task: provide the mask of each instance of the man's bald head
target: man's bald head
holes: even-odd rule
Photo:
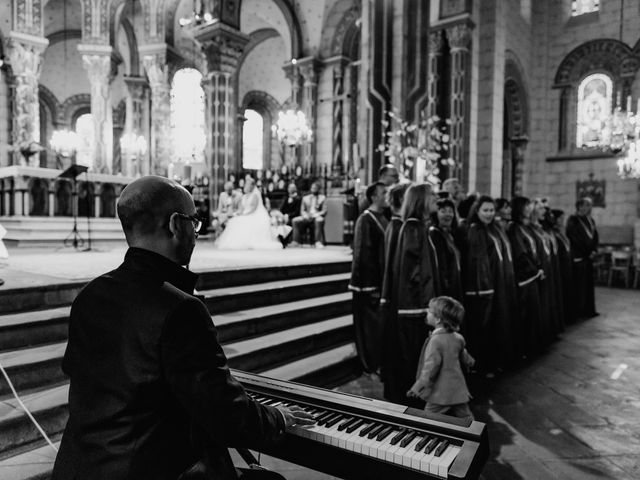
[[[118,215],[128,242],[134,239],[154,234],[168,219],[173,212],[191,214],[189,207],[194,204],[187,190],[174,181],[161,176],[146,176],[136,180],[125,187],[120,196],[117,206]]]

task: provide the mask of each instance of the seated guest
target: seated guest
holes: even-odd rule
[[[229,219],[233,217],[239,210],[242,196],[238,191],[234,190],[234,186],[232,182],[228,181],[224,185],[224,191],[220,195],[218,201],[218,208],[212,215],[213,217],[212,226],[215,232],[219,235],[224,229]]]
[[[313,226],[314,230],[314,241],[317,248],[324,248],[324,223],[327,210],[326,199],[325,195],[320,194],[320,184],[317,182],[313,182],[310,188],[310,193],[304,196],[302,200],[300,216],[293,218],[292,222],[293,226],[293,239],[292,246],[299,246],[302,242],[302,236],[305,231]]]
[[[272,210],[270,213],[272,217],[272,223],[279,239],[284,247],[291,241],[292,233],[292,223],[293,219],[300,216],[301,204],[301,199],[299,195],[295,184],[291,183],[288,187],[288,193],[279,210]]]
[[[167,480],[204,478],[235,479],[273,479],[273,472],[236,471],[227,448],[234,447],[256,448],[278,438],[288,426],[313,424],[311,416],[299,407],[265,406],[252,399],[230,372],[225,354],[217,338],[217,331],[205,304],[193,294],[198,276],[185,268],[190,262],[200,224],[192,197],[188,191],[173,181],[159,176],[147,176],[136,180],[124,188],[117,204],[117,211],[129,248],[119,268],[92,280],[78,295],[71,310],[68,342],[62,365],[63,371],[70,377],[69,416],[52,473],[52,480],[89,479]]]

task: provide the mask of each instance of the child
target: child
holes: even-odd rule
[[[466,351],[464,338],[457,332],[464,317],[464,308],[457,300],[446,296],[441,296],[432,299],[429,303],[426,320],[427,324],[435,328],[425,343],[422,352],[419,363],[416,382],[407,393],[408,397],[420,398],[426,401],[425,412],[447,414],[457,417],[474,419],[467,403],[471,397],[468,390],[461,367],[461,362],[467,368],[472,367],[476,361]]]

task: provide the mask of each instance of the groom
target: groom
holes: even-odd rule
[[[326,196],[319,193],[320,191],[320,185],[317,181],[311,184],[310,194],[303,196],[301,207],[301,215],[293,219],[293,239],[292,246],[299,246],[302,242],[302,236],[303,232],[314,226],[314,234],[315,246],[318,248],[324,248],[324,225],[325,217],[327,213]]]

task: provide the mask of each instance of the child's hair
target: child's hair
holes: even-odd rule
[[[433,315],[439,319],[445,329],[450,332],[454,332],[458,331],[465,315],[465,310],[460,302],[448,296],[440,296],[432,299],[429,303],[429,309]]]

